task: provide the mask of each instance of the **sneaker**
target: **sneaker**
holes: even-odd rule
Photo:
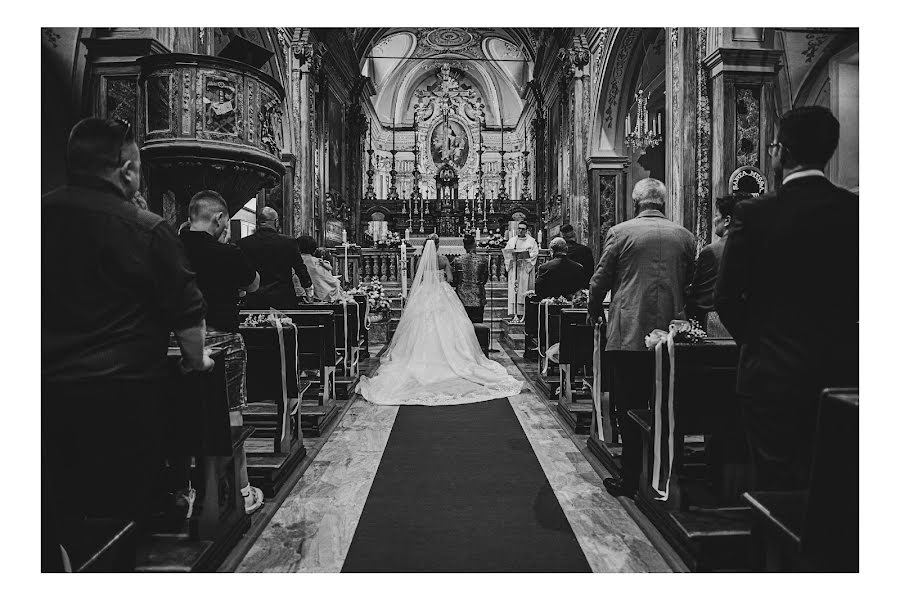
[[[247,487],[241,490],[241,492],[245,502],[245,514],[250,515],[261,507],[264,503],[264,496],[262,492],[259,488],[253,487],[248,485]]]

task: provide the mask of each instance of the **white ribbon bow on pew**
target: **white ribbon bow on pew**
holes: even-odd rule
[[[667,332],[656,328],[645,338],[645,346],[655,351],[655,391],[653,425],[653,448],[651,485],[659,495],[658,500],[664,501],[668,499],[674,448],[674,431],[675,427],[674,408],[675,368],[675,337],[678,332],[690,327],[687,321],[671,321]],[[663,349],[664,345],[667,351],[669,360],[669,374],[665,407],[663,407]],[[668,455],[663,459],[663,436],[667,437],[664,445]]]

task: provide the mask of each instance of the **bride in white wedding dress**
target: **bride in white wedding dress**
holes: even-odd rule
[[[361,377],[357,388],[367,401],[381,405],[425,405],[432,406],[466,404],[515,395],[521,391],[522,382],[509,375],[504,367],[484,356],[477,339],[473,326],[453,288],[446,282],[443,270],[439,269],[436,243],[429,238],[424,248],[405,309],[389,347],[382,358],[379,370],[373,378]]]

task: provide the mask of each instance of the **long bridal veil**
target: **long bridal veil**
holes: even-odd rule
[[[386,405],[448,405],[472,403],[519,394],[522,383],[509,375],[504,367],[484,356],[471,323],[454,290],[444,280],[443,271],[438,269],[437,252],[433,240],[427,240],[412,285],[408,301],[393,338],[381,360],[379,370],[374,378],[361,377],[358,390],[369,402]]]

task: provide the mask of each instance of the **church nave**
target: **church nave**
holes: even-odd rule
[[[526,386],[518,396],[451,408],[375,406],[356,396],[294,488],[239,564],[238,572],[510,572],[667,572],[673,570],[618,499],[608,496],[601,483],[602,477],[584,456],[551,407]],[[523,377],[502,346],[494,356],[513,376]],[[678,569],[684,567],[677,558],[670,558]]]

